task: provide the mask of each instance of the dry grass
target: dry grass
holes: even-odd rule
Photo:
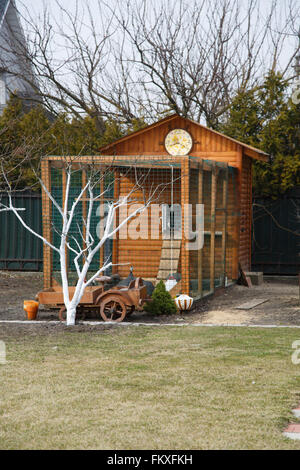
[[[6,341],[8,363],[0,366],[0,449],[7,449],[247,449],[300,449],[300,442],[290,441],[282,437],[282,429],[291,417],[290,408],[300,401],[300,367],[291,363],[291,343],[300,337],[300,330],[229,328],[185,327],[132,327],[90,332],[80,331],[60,331],[50,334],[24,336],[0,334],[0,338]]]

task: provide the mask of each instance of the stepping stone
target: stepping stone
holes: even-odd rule
[[[285,437],[295,440],[300,440],[300,424],[290,423],[288,426],[284,431],[283,433]]]
[[[247,302],[236,307],[235,308],[237,309],[248,310],[253,308],[259,305],[268,301],[270,299],[254,299],[252,300]]]

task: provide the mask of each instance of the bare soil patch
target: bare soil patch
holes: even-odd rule
[[[285,282],[280,281],[275,278],[271,281],[265,281],[263,285],[250,288],[235,285],[216,293],[214,297],[208,297],[195,303],[193,310],[186,313],[169,316],[154,317],[148,314],[136,312],[127,319],[131,322],[156,322],[167,323],[174,322],[223,324],[292,325],[300,325],[299,288],[295,279]],[[0,271],[0,320],[24,320],[25,316],[22,302],[26,299],[34,299],[37,292],[42,289],[42,273],[25,273]],[[256,298],[268,298],[268,301],[250,310],[237,310],[236,307],[247,301]],[[41,306],[39,310],[39,320],[58,320],[58,311],[51,309],[47,309]],[[46,325],[45,331],[51,332],[56,330],[61,325]],[[95,326],[79,325],[75,328],[95,329]],[[28,326],[24,325],[25,329],[28,333]],[[39,331],[44,331],[40,326]]]

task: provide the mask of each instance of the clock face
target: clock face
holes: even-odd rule
[[[174,129],[168,133],[165,139],[165,147],[167,151],[170,155],[178,156],[187,155],[190,151],[192,147],[193,143],[191,135],[183,129]]]

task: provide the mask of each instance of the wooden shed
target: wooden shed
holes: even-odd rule
[[[111,255],[114,265],[114,271],[124,277],[128,276],[129,264],[133,266],[134,274],[155,282],[161,279],[167,279],[170,274],[176,274],[179,281],[175,290],[179,292],[187,293],[197,298],[213,292],[218,286],[225,286],[238,279],[238,262],[246,271],[251,268],[252,159],[267,161],[268,155],[257,149],[221,134],[187,118],[183,118],[174,114],[143,129],[126,136],[99,150],[99,156],[93,157],[93,162],[103,165],[113,166],[116,179],[111,197],[115,199],[127,194],[133,183],[130,172],[123,173],[123,168],[131,166],[133,174],[136,168],[149,168],[151,177],[151,185],[172,181],[161,195],[160,203],[169,206],[190,204],[192,208],[192,220],[195,225],[196,213],[194,207],[198,204],[204,204],[204,243],[202,249],[191,249],[184,228],[183,212],[179,237],[164,237],[164,226],[159,227],[159,235],[153,238],[147,219],[140,230],[140,236],[134,239],[118,236],[100,252],[96,264],[101,265],[104,256]],[[62,197],[63,171],[57,168],[60,157],[52,156],[44,159],[42,165],[43,176],[48,186],[57,197]],[[58,271],[57,264],[49,249],[44,246],[44,287],[50,287],[56,278],[54,273]],[[44,236],[52,240],[55,235],[51,228],[55,212],[47,198],[43,194]],[[81,188],[86,177],[83,170],[77,185]],[[80,157],[81,162],[88,162],[91,156]],[[73,271],[71,259],[68,268]],[[84,215],[85,205],[83,201],[82,210]],[[95,212],[94,222],[97,223],[97,216]]]

